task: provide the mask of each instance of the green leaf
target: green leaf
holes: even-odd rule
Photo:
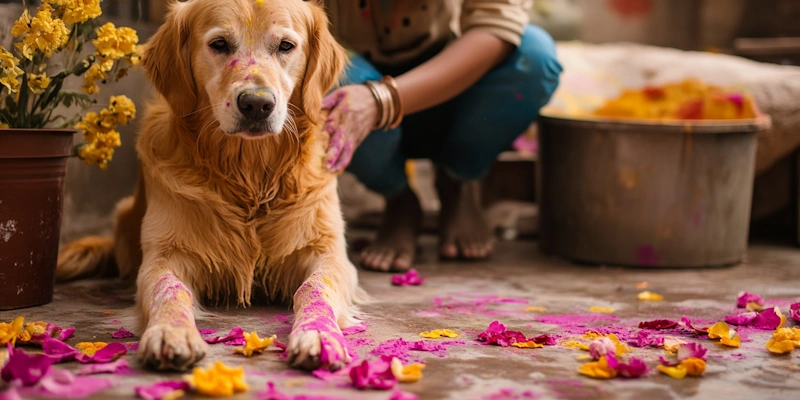
[[[27,74],[23,74],[20,89],[20,97],[18,103],[18,112],[16,120],[16,127],[28,127],[28,121],[25,121],[25,115],[27,110],[27,106],[29,94]]]

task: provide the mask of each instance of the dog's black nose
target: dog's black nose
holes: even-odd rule
[[[275,106],[275,97],[271,90],[264,88],[259,88],[255,89],[250,89],[240,92],[237,103],[240,111],[245,117],[251,120],[262,120],[267,118],[271,113]]]

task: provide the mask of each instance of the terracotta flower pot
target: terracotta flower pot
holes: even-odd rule
[[[0,309],[4,310],[42,305],[52,301],[62,215],[62,204],[67,160],[72,150],[74,130],[28,129],[0,129]]]

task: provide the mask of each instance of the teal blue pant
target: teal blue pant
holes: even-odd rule
[[[372,132],[359,147],[347,169],[371,190],[387,196],[401,192],[408,186],[404,163],[408,159],[429,159],[460,179],[469,180],[481,178],[486,174],[499,153],[509,149],[513,141],[538,117],[539,111],[549,100],[558,85],[562,68],[556,57],[555,45],[551,37],[539,27],[527,25],[519,47],[500,65],[491,71],[465,92],[443,104],[424,111],[407,116],[396,130]],[[350,58],[352,64],[346,71],[343,84],[359,84],[369,80],[379,80],[384,74],[358,54]]]

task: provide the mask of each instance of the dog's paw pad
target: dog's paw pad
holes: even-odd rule
[[[159,324],[147,328],[141,339],[137,355],[138,359],[149,367],[161,370],[175,370],[182,371],[187,369],[205,357],[208,347],[195,328],[186,328],[163,324]]]

